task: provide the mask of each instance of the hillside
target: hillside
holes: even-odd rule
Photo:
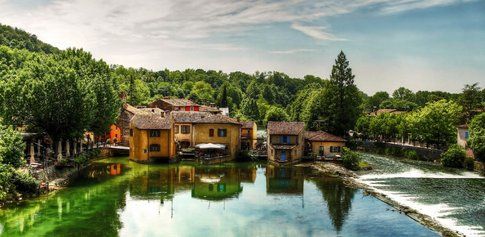
[[[20,29],[11,27],[6,25],[0,24],[0,45],[3,45],[18,49],[26,49],[30,51],[36,52],[53,53],[59,52],[59,49],[43,42],[38,39],[35,35],[28,33]]]

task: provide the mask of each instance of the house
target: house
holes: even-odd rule
[[[305,142],[305,152],[307,156],[313,157],[317,159],[334,159],[341,157],[342,149],[345,145],[346,140],[342,138],[323,131],[306,131],[304,136]]]
[[[159,99],[149,104],[150,109],[151,108],[159,108],[165,111],[199,111],[201,106],[197,104],[188,99],[182,98],[162,98],[164,99]]]
[[[222,111],[216,107],[212,106],[201,105],[199,109],[200,112],[208,112],[214,114],[222,114]]]
[[[172,161],[175,157],[175,152],[172,145],[173,143],[172,136],[173,136],[171,128],[170,119],[166,117],[163,113],[158,114],[152,113],[137,113],[132,119],[130,125],[130,159],[139,162],[146,162],[156,160]]]
[[[267,125],[267,138],[268,160],[273,162],[280,163],[291,163],[298,162],[302,158],[304,150],[304,126],[305,126],[303,122],[277,122],[269,121]]]
[[[126,103],[123,106],[119,116],[115,123],[110,126],[110,131],[100,138],[102,142],[103,142],[109,139],[111,143],[115,142],[125,146],[129,146],[130,122],[134,115],[141,112],[141,110],[134,107]]]
[[[257,126],[255,122],[251,121],[247,121],[245,122],[241,122],[242,125],[241,130],[241,149],[244,150],[252,150],[256,149],[257,139]]]
[[[457,128],[457,144],[463,147],[464,148],[466,148],[468,139],[469,139],[469,132],[468,127],[465,123],[464,125],[459,125]]]
[[[241,124],[235,119],[219,114],[213,114],[206,112],[195,112],[175,111],[171,113],[172,128],[173,132],[173,147],[177,152],[187,148],[195,148],[199,151],[198,156],[202,156],[209,158],[216,156],[226,156],[230,159],[235,159],[240,150],[241,140]]]

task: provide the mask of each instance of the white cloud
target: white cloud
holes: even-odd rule
[[[291,26],[291,28],[301,32],[315,39],[320,40],[341,41],[345,40],[346,39],[339,38],[330,33],[326,32],[326,28],[321,26],[313,26],[303,25],[300,23],[294,22]]]

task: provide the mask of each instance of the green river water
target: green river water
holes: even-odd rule
[[[204,166],[191,163],[148,165],[134,163],[125,158],[112,158],[98,161],[85,170],[79,179],[66,189],[10,207],[0,209],[0,230],[1,236],[209,236],[438,236],[439,235],[373,197],[364,195],[362,190],[349,188],[344,185],[340,179],[327,177],[316,177],[309,169],[294,167],[280,168],[262,163],[229,163],[221,165]]]

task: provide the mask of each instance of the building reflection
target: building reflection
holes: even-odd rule
[[[269,163],[266,167],[266,190],[267,194],[293,195],[303,195],[304,178],[303,169],[299,167],[283,166],[276,166]]]
[[[134,168],[132,174],[133,176],[130,182],[130,195],[137,199],[159,199],[161,203],[167,200],[172,200],[177,192],[190,191],[193,198],[217,201],[237,197],[243,190],[241,183],[246,182],[253,183],[256,178],[256,167],[241,167],[237,166],[233,167],[228,166],[212,167],[199,167],[188,165],[175,165],[162,167],[150,166],[141,166]]]

